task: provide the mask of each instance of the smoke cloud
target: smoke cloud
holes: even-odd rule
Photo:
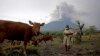
[[[74,23],[78,20],[83,23],[84,23],[86,27],[91,26],[96,26],[99,30],[100,28],[100,23],[99,25],[100,17],[100,5],[99,7],[100,3],[99,4],[100,0],[91,0],[91,3],[90,0],[86,0],[82,1],[83,0],[79,1],[81,0],[77,0],[76,4],[69,4],[65,2],[61,3],[62,4],[57,5],[55,10],[51,15],[51,21],[60,21],[66,19],[67,19],[73,23]],[[79,2],[81,3],[78,3]]]

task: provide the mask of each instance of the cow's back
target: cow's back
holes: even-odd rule
[[[8,21],[0,20],[0,32],[5,32],[6,34],[6,39],[13,40],[24,40],[25,33],[26,34],[27,34],[30,39],[32,33],[31,30],[31,26],[28,25],[24,23],[18,22]]]

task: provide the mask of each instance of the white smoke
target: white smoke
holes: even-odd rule
[[[62,3],[57,6],[55,10],[51,15],[51,20],[54,21],[66,19],[70,19],[72,22],[73,23],[74,23],[78,20],[83,23],[86,24],[84,25],[88,27],[89,26],[96,26],[99,30],[100,28],[100,23],[99,25],[100,17],[100,5],[99,7],[100,3],[99,4],[100,0],[91,0],[91,3],[90,0],[85,0],[83,1],[81,0],[81,2],[78,0],[77,3],[80,2],[78,5],[72,4],[70,4],[70,5],[65,2]]]

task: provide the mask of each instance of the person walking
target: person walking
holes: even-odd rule
[[[66,25],[66,26],[63,33],[64,34],[63,43],[64,47],[65,46],[66,51],[68,51],[71,47],[71,39],[73,35],[74,32],[73,32],[69,26],[70,25]]]

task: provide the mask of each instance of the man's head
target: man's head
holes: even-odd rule
[[[69,25],[66,25],[66,30],[69,30]]]

